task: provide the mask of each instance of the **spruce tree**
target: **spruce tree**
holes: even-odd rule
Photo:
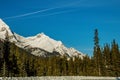
[[[118,60],[119,60],[119,56],[118,58],[119,54],[119,47],[115,40],[114,39],[112,43],[111,56],[111,62],[113,74],[113,76],[118,76],[119,72],[118,74],[119,70],[118,66],[120,65],[120,64]]]
[[[6,77],[4,76],[9,76],[9,60],[10,48],[9,49],[10,45],[9,38],[8,31],[6,31],[4,44],[3,49],[4,49],[3,56],[4,61],[3,66],[3,76]]]
[[[100,77],[101,73],[101,69],[102,61],[101,63],[102,57],[102,55],[101,50],[99,44],[98,30],[96,29],[95,28],[94,39],[94,52],[93,56],[95,65],[95,69],[96,75],[99,75]]]
[[[110,74],[111,61],[111,56],[110,58],[111,50],[109,44],[105,44],[104,48],[103,49],[103,67],[104,65],[103,74],[102,72],[103,76],[109,76]]]

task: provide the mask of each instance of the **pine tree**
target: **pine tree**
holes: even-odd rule
[[[8,31],[6,31],[4,44],[3,47],[4,50],[3,55],[4,62],[3,65],[3,76],[6,77],[4,76],[9,76],[9,64],[8,66],[9,62],[9,58],[8,60],[10,52],[10,48],[8,47],[10,47],[9,38]]]
[[[94,52],[93,56],[95,65],[95,69],[96,75],[99,75],[100,77],[101,73],[101,67],[102,63],[101,65],[102,61],[101,63],[102,57],[102,55],[101,50],[99,44],[98,30],[96,29],[95,28],[94,39]]]
[[[103,76],[109,76],[110,74],[109,75],[110,71],[111,61],[110,53],[111,55],[110,49],[111,51],[109,44],[106,44],[103,49],[103,67],[104,65],[103,74],[102,72]]]
[[[3,69],[4,57],[3,58],[4,54],[3,56],[4,52],[4,51],[3,47],[4,45],[3,41],[0,40],[0,76],[4,75],[1,73],[3,73]]]
[[[112,66],[113,76],[118,76],[119,72],[118,74],[119,70],[118,71],[119,68],[118,67],[120,64],[118,61],[119,59],[118,55],[119,57],[119,47],[115,40],[114,39],[112,43],[111,56],[111,64]]]
[[[8,70],[6,62],[5,61],[3,62],[2,71],[1,69],[3,80],[6,79],[4,78],[10,76],[8,74]]]

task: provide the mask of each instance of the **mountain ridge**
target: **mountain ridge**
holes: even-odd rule
[[[10,42],[14,42],[17,46],[26,50],[30,50],[31,48],[32,52],[31,50],[31,54],[38,56],[47,56],[47,54],[45,54],[45,51],[50,53],[52,54],[54,52],[58,53],[55,55],[59,55],[57,54],[60,53],[58,54],[62,56],[66,55],[70,57],[79,56],[81,59],[84,55],[85,56],[82,52],[80,52],[73,48],[69,48],[65,47],[63,43],[61,41],[57,41],[51,38],[43,33],[40,33],[34,36],[26,37],[22,37],[24,36],[19,35],[16,33],[11,31],[10,27],[1,19],[0,20],[0,37],[1,39],[5,39],[6,35],[6,33],[8,33],[9,39]]]

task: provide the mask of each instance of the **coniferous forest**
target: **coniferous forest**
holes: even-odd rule
[[[120,53],[119,46],[115,40],[113,40],[111,44],[107,43],[102,47],[100,46],[99,41],[98,31],[97,28],[94,32],[94,36],[93,41],[94,39],[94,45],[93,49],[94,49],[92,57],[87,56],[87,55],[83,57],[83,59],[80,58],[76,56],[75,58],[69,58],[69,61],[68,58],[64,56],[62,57],[58,56],[46,57],[46,58],[34,56],[25,50],[18,47],[13,43],[10,43],[7,38],[7,36],[5,41],[1,40],[0,41],[0,76],[5,77],[9,77],[13,76],[15,77],[36,76],[113,76],[115,77],[120,76]]]

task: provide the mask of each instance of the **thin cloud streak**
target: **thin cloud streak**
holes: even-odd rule
[[[33,12],[23,14],[15,16],[10,17],[6,17],[2,19],[4,20],[7,19],[18,18],[27,16],[39,13],[45,12],[50,10],[57,9],[55,8],[49,8],[47,9],[41,10]]]
[[[47,16],[51,16],[58,15],[71,12],[76,11],[77,10],[70,10],[68,11],[62,11],[51,13],[44,15],[33,16],[28,18],[23,18],[26,19],[37,18]]]
[[[57,15],[65,13],[72,12],[76,10],[70,10],[68,11],[61,11],[48,14],[44,15],[40,15],[43,16],[48,16]]]
[[[26,16],[34,15],[34,14],[38,14],[38,13],[44,13],[44,12],[47,12],[55,9],[60,9],[60,8],[71,8],[74,7],[75,9],[76,7],[92,7],[94,5],[90,3],[91,4],[87,3],[88,1],[87,0],[84,2],[84,0],[80,0],[80,1],[74,1],[74,2],[66,3],[66,4],[60,6],[57,6],[52,8],[47,8],[48,9],[38,10],[38,11],[30,12],[30,13],[20,14],[21,15],[11,16],[11,17],[4,17],[4,18],[2,18],[3,20],[14,19],[14,18],[21,18],[21,17],[26,17]],[[48,16],[49,15],[50,16],[50,15],[62,14],[62,13],[65,13],[65,11],[60,11],[60,12],[51,13],[51,14],[45,15],[45,16]],[[94,6],[96,6],[95,4]],[[92,5],[92,6],[89,5]],[[66,12],[67,12],[67,11]],[[44,16],[44,15],[43,15]]]
[[[32,15],[39,13],[41,13],[45,12],[59,8],[62,8],[71,7],[81,2],[79,1],[75,1],[77,2],[74,2],[60,6],[46,9],[36,11],[32,12],[19,15],[8,17],[4,17],[3,20],[11,19],[24,17]],[[45,16],[58,14],[65,13],[65,11],[60,11],[62,12],[57,12],[46,15]],[[68,11],[67,10],[67,12],[68,12]]]

